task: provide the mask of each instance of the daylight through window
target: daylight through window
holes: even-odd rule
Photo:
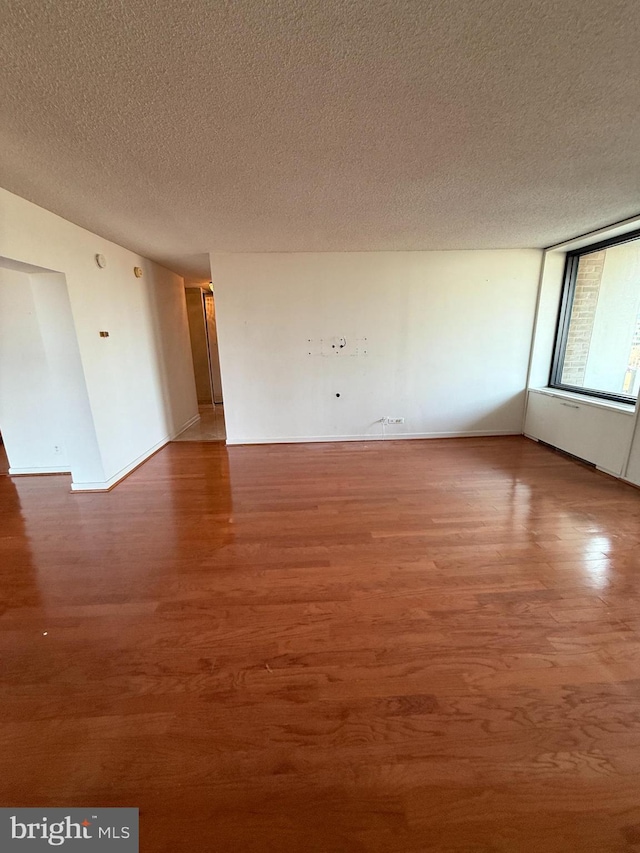
[[[635,400],[640,386],[640,237],[625,241],[568,255],[562,308],[551,380],[552,386],[616,400]]]

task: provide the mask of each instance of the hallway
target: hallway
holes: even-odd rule
[[[222,404],[217,404],[214,406],[210,404],[202,404],[198,407],[200,415],[200,420],[186,429],[172,441],[181,442],[222,441],[226,441],[226,435],[224,415],[224,408]]]

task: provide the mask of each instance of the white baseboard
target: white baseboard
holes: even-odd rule
[[[305,436],[257,438],[239,438],[225,440],[228,445],[266,444],[289,443],[312,443],[362,441],[404,440],[423,439],[502,436],[521,435],[520,430],[477,430],[473,431],[460,431],[417,433],[387,434],[383,436],[379,434],[348,435],[338,436]]]
[[[144,462],[151,456],[200,419],[200,415],[196,414],[186,422],[176,431],[171,435],[167,435],[146,451],[111,477],[105,481],[89,483],[72,483],[71,488],[72,492],[94,492],[98,491],[103,492],[109,491],[130,473]]]
[[[72,483],[71,488],[72,492],[93,491],[108,491],[113,488],[116,484],[171,440],[169,435],[158,442],[134,460],[111,477],[105,481],[86,483]]]
[[[10,467],[8,473],[14,476],[53,474],[69,474],[71,473],[68,465],[64,466],[35,467],[25,468],[20,468]]]

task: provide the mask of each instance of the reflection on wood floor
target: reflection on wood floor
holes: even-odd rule
[[[8,474],[9,468],[9,463],[4,444],[0,440],[0,476]]]
[[[380,852],[616,853],[640,849],[640,492],[522,438],[511,438],[234,447],[211,443],[171,443],[108,494],[72,495],[65,477],[0,478],[2,609],[0,620],[0,737],[3,761],[0,800],[4,806],[140,806],[142,853]]]
[[[200,420],[184,431],[173,440],[175,441],[225,441],[226,435],[223,404],[214,405],[199,405]]]

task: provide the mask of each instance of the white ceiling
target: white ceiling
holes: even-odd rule
[[[640,212],[640,2],[634,0],[211,0],[4,0],[2,27],[1,185],[101,235],[187,274],[208,275],[208,251],[323,251],[541,247]]]

